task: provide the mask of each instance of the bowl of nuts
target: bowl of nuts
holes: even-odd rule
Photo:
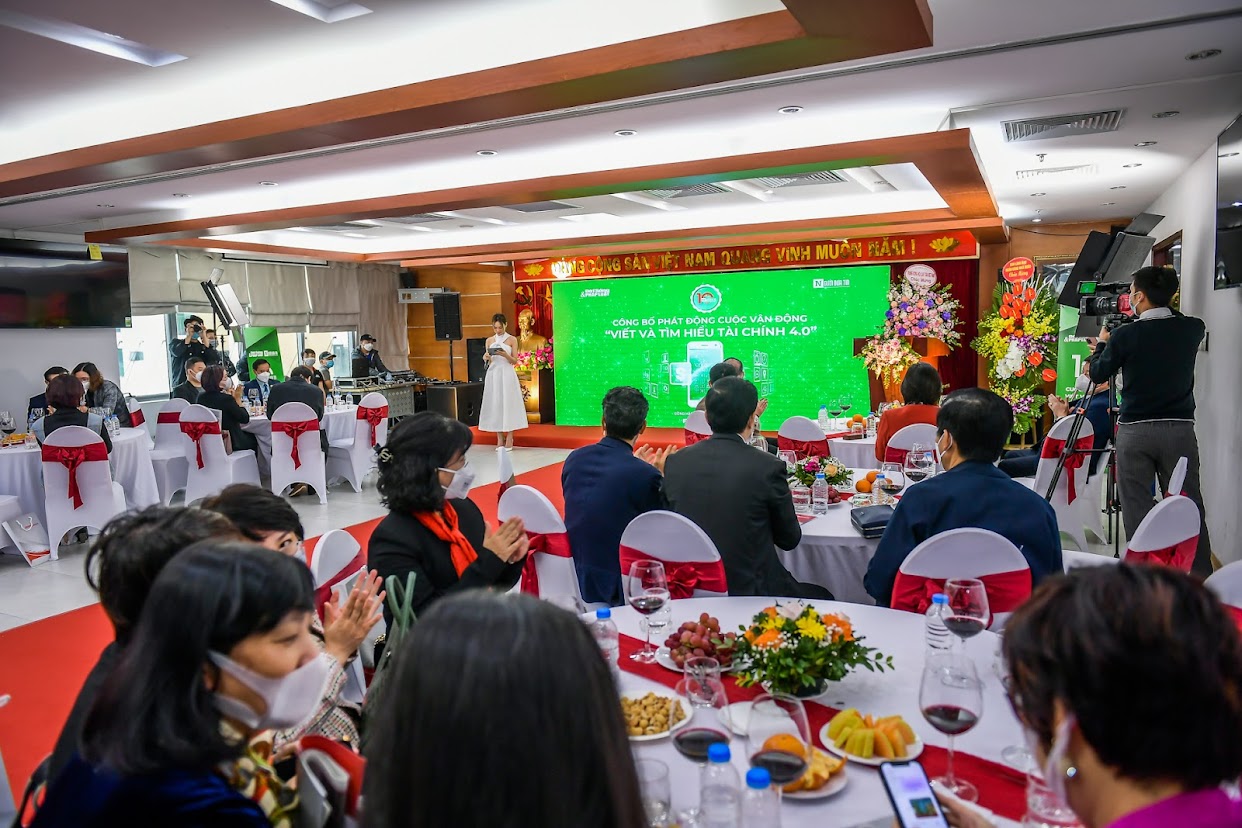
[[[686,702],[682,698],[649,692],[645,695],[637,698],[622,696],[620,700],[628,736],[632,742],[649,741],[662,738],[689,723],[690,717]]]

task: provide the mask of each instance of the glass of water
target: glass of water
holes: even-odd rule
[[[802,515],[804,514],[812,514],[811,492],[809,488],[798,483],[791,487],[791,493],[796,514]]]
[[[668,765],[660,760],[650,759],[635,759],[635,766],[640,784],[640,789],[643,806],[646,813],[648,825],[652,828],[663,828],[668,825],[671,812],[671,789]]]

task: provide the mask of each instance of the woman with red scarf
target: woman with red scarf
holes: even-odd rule
[[[521,519],[513,518],[503,523],[494,533],[489,531],[479,508],[467,497],[474,475],[466,456],[473,439],[470,430],[465,424],[433,412],[421,412],[402,421],[390,434],[387,444],[380,450],[378,489],[389,514],[372,533],[368,550],[368,565],[385,580],[394,574],[403,584],[410,572],[415,573],[413,608],[418,615],[442,595],[474,588],[490,588],[503,591],[512,588],[520,576],[529,545]]]

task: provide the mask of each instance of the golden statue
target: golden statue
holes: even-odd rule
[[[548,340],[532,331],[534,316],[533,310],[525,308],[518,313],[518,352],[531,352],[548,344]]]

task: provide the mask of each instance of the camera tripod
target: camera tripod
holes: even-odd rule
[[[1107,393],[1111,440],[1107,448],[1101,451],[1107,455],[1103,469],[1096,470],[1096,474],[1105,474],[1105,500],[1103,511],[1106,517],[1106,533],[1113,546],[1115,557],[1120,557],[1121,509],[1117,486],[1116,454],[1115,441],[1119,408],[1116,392],[1115,375],[1109,379],[1107,388],[1103,393]],[[1051,501],[1068,460],[1074,454],[1086,454],[1089,464],[1096,453],[1094,449],[1075,449],[1088,406],[1100,391],[1098,384],[1093,383],[1091,391],[1072,403],[1073,418],[1067,438],[1059,456],[1048,487],[1044,495],[1046,501]],[[1099,504],[1092,504],[1092,508],[1099,508]]]

